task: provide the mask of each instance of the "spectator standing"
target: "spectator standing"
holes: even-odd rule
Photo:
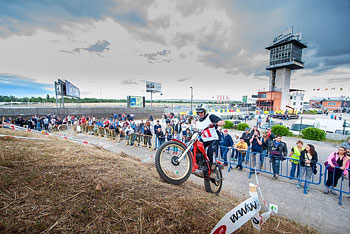
[[[227,166],[228,164],[227,158],[227,154],[230,148],[232,148],[233,144],[233,142],[232,137],[228,134],[228,130],[226,129],[224,130],[223,141],[221,151],[221,155],[224,161],[224,166]]]
[[[260,155],[260,169],[263,169],[263,165],[266,157],[267,157],[268,153],[267,155],[268,149],[268,138],[266,133],[263,133],[262,139],[262,143],[261,148],[262,146],[262,151]]]
[[[344,147],[345,148],[347,152],[347,156],[350,157],[350,137],[348,137],[347,142],[343,142],[340,146],[340,147]],[[350,177],[349,179],[349,191],[350,189]]]
[[[260,115],[259,116],[257,120],[257,125],[256,126],[260,128],[261,127],[262,119]]]
[[[248,151],[248,146],[243,137],[241,137],[239,142],[235,145],[235,149],[237,150],[238,156],[238,163],[236,167],[237,169],[238,167],[241,171],[243,169],[242,165],[243,159],[245,156],[247,149]]]
[[[154,126],[154,132],[157,133],[157,129],[160,128],[161,129],[162,128],[160,124],[160,122],[161,121],[157,120],[155,125]]]
[[[177,131],[175,131],[174,134],[174,139],[180,140],[181,142],[181,138]]]
[[[165,128],[165,132],[169,134],[171,137],[174,133],[174,132],[173,128],[170,123],[170,120],[167,124],[167,127]]]
[[[256,168],[256,157],[257,155],[261,156],[262,147],[262,140],[260,136],[260,132],[257,130],[254,131],[253,135],[250,140],[252,155],[251,153],[252,161],[251,163],[253,164],[250,166]],[[255,173],[255,169],[252,169],[251,172],[252,173],[254,174]],[[261,163],[261,157],[260,158],[260,165]]]
[[[156,135],[158,142],[158,146],[156,143],[156,147],[157,147],[161,146],[164,142],[165,141],[164,134],[161,128],[162,127],[158,127],[156,131]]]
[[[231,158],[235,161],[237,160],[238,154],[237,150],[233,148],[232,151]],[[239,136],[238,134],[235,134],[235,137],[233,139],[233,147],[240,141]]]
[[[247,128],[246,128],[241,137],[243,138],[246,143],[248,147],[246,155],[245,163],[247,164],[249,160],[249,156],[250,144],[251,132],[249,130],[251,129]],[[244,159],[243,160],[244,162]]]
[[[288,152],[286,143],[282,141],[282,137],[279,135],[271,142],[269,142],[269,146],[268,151],[271,155],[271,160],[273,171],[273,179],[278,179],[280,166],[280,161],[284,159],[282,158],[288,155],[287,154]]]
[[[345,170],[349,168],[349,157],[348,157],[346,152],[346,148],[342,147],[338,147],[338,152],[334,152],[330,154],[327,160],[328,165],[331,165],[327,168],[328,172],[328,177],[326,182],[326,186],[331,187],[336,187],[338,182],[339,178],[348,174],[348,170]],[[327,187],[324,191],[325,195],[329,193],[329,189]],[[332,190],[331,189],[331,193],[335,194],[336,193]]]
[[[290,156],[289,157],[293,158],[291,159],[290,160],[291,164],[291,168],[290,175],[291,179],[294,178],[295,178],[295,172],[297,169],[297,174],[296,178],[299,178],[300,174],[300,158],[301,152],[305,150],[303,147],[303,142],[300,140],[298,140],[296,144],[291,150]]]
[[[317,164],[316,166],[316,164],[318,160],[318,156],[314,146],[310,144],[309,144],[304,148],[306,149],[302,151],[300,155],[300,173],[299,180],[297,186],[298,190],[299,189],[302,182],[301,180],[303,179],[305,174],[305,186],[307,191],[311,190],[310,189],[310,183],[308,183],[311,179],[312,174],[316,171]]]
[[[151,132],[149,127],[146,123],[146,125],[144,129],[144,147],[147,147],[147,143],[150,149],[152,146],[151,142],[152,136],[152,132]]]

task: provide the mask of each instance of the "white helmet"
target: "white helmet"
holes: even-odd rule
[[[197,114],[199,112],[204,112],[205,116],[207,113],[207,109],[208,109],[206,105],[205,104],[201,104],[197,106],[196,110]]]

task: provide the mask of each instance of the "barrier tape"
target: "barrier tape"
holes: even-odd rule
[[[62,135],[51,133],[49,133],[43,130],[44,131],[41,131],[30,129],[25,128],[11,124],[5,123],[5,125],[9,125],[11,129],[16,130],[16,129],[21,130],[37,133],[38,133],[51,136],[62,138],[67,140],[74,141],[80,143],[87,144],[96,145],[96,144],[89,142],[85,140],[76,139]],[[43,140],[45,139],[40,139]]]
[[[9,138],[21,139],[34,140],[48,140],[46,139],[39,138],[25,137],[17,136],[9,135],[0,135],[0,137]]]

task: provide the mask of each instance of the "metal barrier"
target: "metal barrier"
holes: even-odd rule
[[[340,170],[341,167],[336,167],[332,168],[334,169],[332,173],[330,173],[329,173],[328,169],[330,166],[331,165],[327,165],[325,168],[324,175],[324,186],[332,191],[338,191],[339,193],[339,205],[342,205],[342,195],[343,193],[348,194],[350,194],[350,183],[349,181],[348,191],[343,190],[344,175],[343,171]],[[339,180],[340,178],[340,189],[336,188]],[[328,181],[331,178],[327,178],[329,177],[329,174],[332,174],[332,181]],[[350,169],[345,169],[348,171],[348,176],[350,172]],[[331,182],[331,186],[329,186],[328,187],[327,182],[329,183]],[[336,174],[341,173],[341,176],[340,176]],[[337,169],[339,170],[341,171],[337,171]],[[327,175],[328,173],[328,177]]]
[[[313,184],[317,185],[321,184],[322,180],[322,171],[323,165],[317,161],[316,166],[316,170],[318,171],[316,175],[312,172],[311,176],[311,180],[295,177],[290,177],[290,169],[291,167],[289,162],[292,160],[301,162],[297,160],[290,157],[283,157],[273,156],[267,153],[263,152],[254,152],[250,150],[242,150],[240,151],[234,148],[228,147],[220,146],[222,152],[218,160],[229,166],[228,171],[229,173],[232,168],[233,164],[237,169],[238,167],[250,169],[248,177],[249,179],[253,173],[261,173],[274,174],[273,169],[272,163],[278,163],[275,165],[279,167],[278,175],[282,177],[288,178],[293,180],[297,180],[299,185],[304,181],[304,193],[307,194],[308,187],[307,184]],[[257,168],[257,157],[259,157],[259,165]],[[314,178],[318,178],[317,182]],[[306,178],[306,175],[302,177]],[[226,158],[229,157],[229,160]]]

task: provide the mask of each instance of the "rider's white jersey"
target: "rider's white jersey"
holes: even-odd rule
[[[201,136],[203,141],[205,142],[209,141],[218,140],[219,138],[215,128],[213,127],[211,128],[209,128],[204,131]],[[197,128],[199,131],[203,131],[206,128],[212,123],[209,117],[209,115],[207,115],[205,119],[201,121],[198,121],[196,122]]]

